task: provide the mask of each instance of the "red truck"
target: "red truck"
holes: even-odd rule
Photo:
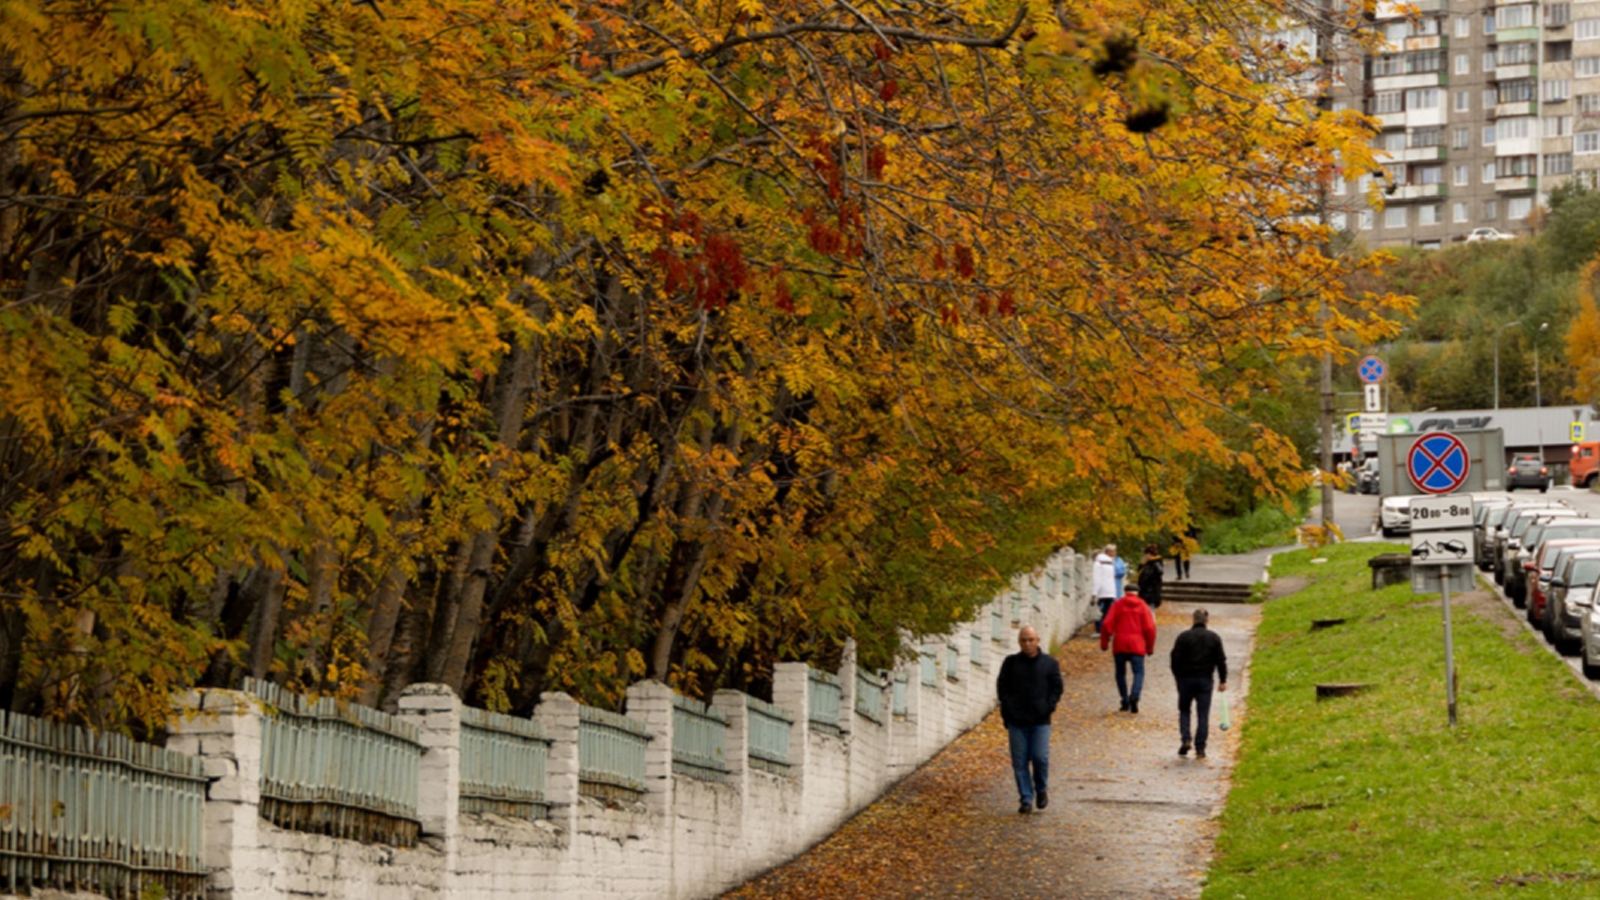
[[[1586,488],[1594,485],[1597,477],[1600,473],[1600,440],[1577,443],[1573,445],[1570,463],[1570,472],[1573,485]]]

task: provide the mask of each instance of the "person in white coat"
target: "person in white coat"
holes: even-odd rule
[[[1119,596],[1117,592],[1115,566],[1117,554],[1116,544],[1107,544],[1101,552],[1094,558],[1092,573],[1092,590],[1099,609],[1099,617],[1095,623],[1095,630],[1098,634],[1103,621],[1110,607]]]

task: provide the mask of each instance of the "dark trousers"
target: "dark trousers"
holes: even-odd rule
[[[1115,598],[1104,597],[1096,599],[1099,609],[1099,617],[1095,623],[1095,632],[1099,634],[1104,619],[1108,612],[1111,605],[1115,602]]]
[[[1185,555],[1174,555],[1172,558],[1174,562],[1174,568],[1177,580],[1181,580],[1189,576],[1190,566],[1189,558]]]
[[[1141,696],[1145,665],[1145,658],[1144,654],[1122,653],[1114,653],[1115,678],[1120,697],[1125,702],[1137,703]],[[1133,681],[1131,691],[1126,680],[1126,669],[1132,667]]]
[[[1186,745],[1192,744],[1197,751],[1203,753],[1206,749],[1211,704],[1214,687],[1211,675],[1200,676],[1180,676],[1176,678],[1179,701],[1179,722],[1181,742]],[[1197,709],[1197,719],[1191,740],[1191,704]]]
[[[1007,726],[1012,764],[1021,802],[1032,804],[1037,794],[1047,790],[1050,725],[1032,726]]]

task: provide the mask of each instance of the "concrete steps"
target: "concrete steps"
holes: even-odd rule
[[[1212,583],[1189,580],[1168,580],[1163,583],[1161,596],[1163,603],[1170,601],[1191,604],[1247,603],[1251,598],[1251,585],[1236,583]]]

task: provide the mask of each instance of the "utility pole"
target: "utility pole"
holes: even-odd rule
[[[1335,400],[1333,385],[1333,356],[1330,349],[1322,354],[1320,378],[1320,416],[1321,524],[1325,533],[1334,522],[1334,492],[1332,483]],[[1330,0],[1319,0],[1314,31],[1319,68],[1316,104],[1320,112],[1331,112],[1334,71]],[[1334,173],[1327,173],[1318,181],[1318,219],[1323,228],[1329,227],[1328,179]],[[1330,315],[1325,302],[1319,311],[1319,324],[1327,337],[1327,325]],[[1330,241],[1323,240],[1321,251],[1325,259],[1332,256]],[[1359,448],[1359,435],[1353,446]]]

